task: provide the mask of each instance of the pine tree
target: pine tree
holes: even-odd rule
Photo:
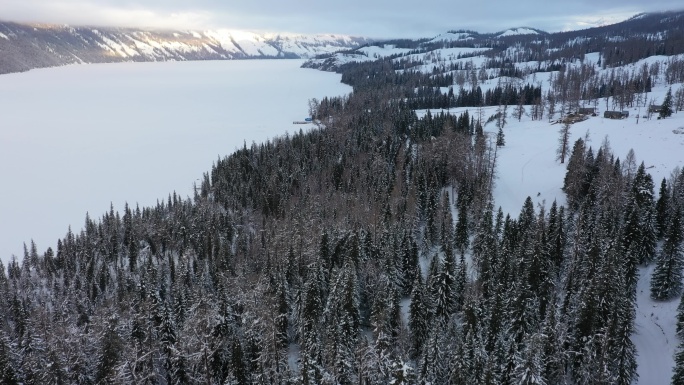
[[[46,367],[43,373],[43,377],[42,379],[46,385],[63,385],[67,383],[66,374],[63,369],[62,359],[54,349],[50,347],[47,357]],[[0,382],[4,384],[8,382],[6,382]]]
[[[102,336],[100,344],[101,346],[100,354],[98,358],[97,366],[96,383],[111,383],[114,369],[119,359],[123,345],[121,339],[116,330],[116,326],[118,321],[116,317],[111,317],[108,323],[107,327]]]
[[[229,365],[231,374],[234,378],[236,384],[247,384],[247,380],[249,374],[245,364],[243,351],[242,346],[238,338],[233,338],[231,350],[231,357]]]
[[[469,236],[468,229],[469,225],[468,216],[468,201],[466,195],[466,191],[465,186],[459,189],[457,200],[458,217],[454,232],[454,244],[459,253],[464,254],[469,246]]]
[[[0,383],[10,385],[17,385],[21,383],[12,364],[11,359],[11,352],[3,332],[0,332]]]
[[[544,377],[544,361],[545,361],[543,348],[546,337],[540,334],[531,334],[524,345],[524,351],[518,351],[519,355],[515,357],[515,383],[522,385],[546,385],[547,383]]]
[[[304,287],[304,295],[302,313],[300,316],[300,327],[301,325],[300,335],[305,336],[306,332],[317,328],[323,307],[324,306],[323,291],[319,280],[314,278],[307,281]]]
[[[684,385],[684,343],[680,343],[678,350],[675,356],[675,365],[674,372],[672,378],[671,385]]]
[[[392,362],[390,377],[388,384],[395,385],[410,385],[415,384],[415,377],[414,368],[407,363],[402,360],[396,359]]]
[[[494,284],[492,281],[494,265],[497,259],[498,245],[493,222],[492,204],[489,204],[481,220],[474,238],[472,250],[473,252],[473,260],[478,272],[478,278],[481,288],[483,298],[487,299],[491,293],[491,288]]]
[[[585,168],[585,156],[586,148],[584,140],[580,138],[575,142],[568,162],[566,174],[564,178],[563,191],[566,193],[568,201],[571,207],[578,208],[580,203],[584,196],[585,192],[584,186],[586,169]]]
[[[673,111],[672,91],[671,86],[668,90],[660,110],[659,117],[662,118],[670,117],[672,115]]]
[[[684,292],[683,292],[677,309],[677,313],[676,320],[677,318],[676,327],[676,333],[681,337],[679,338],[684,337]]]
[[[340,329],[341,337],[342,342],[351,350],[358,340],[360,329],[360,323],[359,298],[357,280],[357,273],[355,268],[352,263],[346,263],[343,269],[340,283],[341,287],[340,296],[338,300],[338,316],[335,322],[339,325]]]
[[[497,134],[496,141],[496,145],[500,147],[506,146],[505,145],[505,138],[504,133],[502,128],[499,128]]]
[[[467,275],[467,266],[464,254],[460,254],[459,263],[456,270],[455,275],[454,289],[455,311],[461,311],[463,308],[466,301]]]
[[[454,232],[453,219],[451,212],[451,205],[448,193],[445,192],[440,203],[442,208],[440,228],[440,235],[441,249],[443,253],[452,253],[453,251],[454,238],[453,237]]]
[[[618,264],[619,254],[616,252],[611,252],[607,258],[611,260],[605,264],[611,267],[612,272],[608,274],[616,277],[613,283],[607,286],[611,289],[612,293],[608,295],[608,301],[613,308],[611,318],[606,322],[609,322],[609,354],[613,357],[614,363],[614,373],[613,382],[617,385],[629,385],[633,383],[638,379],[636,355],[636,347],[631,339],[634,329],[634,321],[636,317],[636,309],[633,295],[625,296],[626,284],[622,272],[622,266],[613,267]]]
[[[452,253],[446,255],[440,270],[436,277],[434,284],[434,291],[435,295],[434,310],[436,320],[445,323],[456,309],[456,298],[454,290],[456,266],[455,259]]]
[[[681,220],[682,212],[678,207],[670,223],[669,227],[663,247],[651,280],[651,297],[655,300],[667,300],[681,294],[684,263],[684,254],[682,248],[682,241],[684,238],[682,233]]]
[[[443,339],[443,334],[442,329],[433,327],[430,332],[430,337],[426,340],[422,356],[418,364],[417,372],[420,380],[419,383],[430,384],[446,384],[449,376],[447,354],[444,350],[445,346]],[[457,382],[450,381],[452,384]]]
[[[331,257],[330,255],[329,236],[328,232],[324,229],[323,234],[322,232],[319,248],[319,257],[324,269],[329,270],[332,268]]]
[[[653,197],[653,184],[651,175],[646,173],[643,161],[637,171],[634,177],[628,199],[625,217],[625,226],[622,246],[629,259],[634,259],[637,264],[646,263],[650,262],[654,256],[657,237],[655,219],[655,209]],[[626,271],[631,281],[635,281],[635,265]]]
[[[278,281],[276,288],[277,312],[275,323],[277,336],[276,337],[277,347],[281,349],[287,347],[288,339],[288,332],[289,324],[288,320],[289,308],[287,300],[286,285],[285,279],[283,278]]]
[[[670,204],[670,191],[667,185],[666,179],[663,178],[659,192],[659,197],[656,203],[656,221],[658,237],[662,239],[665,235],[669,218]]]
[[[418,246],[413,236],[406,232],[404,236],[401,244],[403,280],[404,295],[411,295],[416,274],[420,273],[419,266],[419,257]]]
[[[411,300],[409,312],[409,327],[411,335],[412,347],[412,356],[417,357],[422,354],[423,346],[428,336],[430,320],[430,311],[426,296],[425,288],[423,284],[422,276],[418,267],[418,270],[416,274],[411,295]]]

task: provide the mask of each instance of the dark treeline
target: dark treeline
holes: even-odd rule
[[[542,90],[540,86],[535,87],[528,85],[519,88],[508,85],[504,86],[497,86],[484,92],[479,86],[468,90],[460,88],[456,93],[452,87],[444,94],[439,88],[425,87],[421,87],[416,89],[414,94],[407,98],[409,107],[413,109],[444,109],[460,107],[474,107],[508,105],[531,105],[542,98]]]

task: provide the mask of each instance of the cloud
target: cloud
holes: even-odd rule
[[[403,0],[349,0],[338,2],[329,2],[309,0],[237,0],[228,2],[223,0],[196,0],[191,2],[176,0],[3,0],[3,16],[6,20],[81,25],[97,25],[187,29],[226,28],[269,32],[314,33],[338,33],[376,37],[428,37],[452,29],[472,29],[484,32],[494,32],[512,27],[529,26],[552,32],[589,27],[623,20],[639,12],[671,10],[681,8],[680,1],[656,0],[645,3],[641,0],[613,0],[577,1],[560,3],[546,0],[521,0],[513,2],[465,4],[448,0],[407,1]]]

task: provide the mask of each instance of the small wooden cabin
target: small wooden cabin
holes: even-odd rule
[[[604,114],[604,118],[613,119],[624,119],[629,117],[629,111],[624,110],[626,111],[605,111]]]
[[[649,112],[652,113],[660,113],[661,109],[662,109],[662,105],[656,105],[654,104],[649,106]]]
[[[622,112],[620,111],[605,111],[604,114],[604,118],[613,119],[622,119],[623,117]]]

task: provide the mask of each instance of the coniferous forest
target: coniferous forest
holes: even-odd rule
[[[459,114],[415,114],[432,99],[419,86],[440,86],[441,78],[408,70],[399,76],[388,60],[341,66],[342,80],[355,88],[351,95],[311,101],[311,115],[322,123],[316,128],[245,147],[217,161],[203,177],[193,197],[184,198],[173,193],[153,207],[125,207],[122,213],[111,210],[101,218],[86,217],[82,231],[68,231],[55,248],[40,253],[34,243],[27,244],[23,257],[0,269],[0,382],[7,384],[629,384],[637,379],[633,335],[638,267],[656,263],[651,290],[653,299],[666,300],[682,295],[684,171],[656,185],[643,164],[632,156],[617,158],[606,141],[597,148],[580,139],[570,147],[563,187],[568,203],[536,207],[528,197],[515,216],[498,209],[492,193],[496,180],[497,145],[484,131],[478,108]],[[447,96],[448,106],[502,104],[503,97],[528,105],[557,92],[524,85],[518,89],[502,88],[473,101]]]

